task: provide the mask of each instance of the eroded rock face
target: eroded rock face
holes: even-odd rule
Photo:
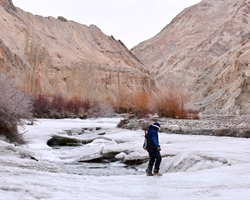
[[[198,108],[199,107],[205,111],[211,112],[213,111],[225,113],[246,114],[250,114],[250,90],[249,85],[250,81],[250,73],[249,69],[250,57],[250,44],[248,41],[245,45],[239,44],[232,48],[227,52],[214,61],[208,66],[203,70],[207,73],[200,74],[196,82],[197,83],[194,89],[202,98],[196,102]]]
[[[204,0],[198,4],[191,7],[187,8],[182,12],[168,25],[159,33],[154,37],[135,46],[132,51],[153,75],[154,74],[163,86],[173,83],[180,85],[188,89],[189,94],[195,99],[192,103],[195,108],[205,112],[232,113],[250,113],[250,104],[248,100],[250,98],[250,94],[244,85],[249,73],[248,67],[249,61],[250,7],[250,0],[233,0],[229,1],[217,0]]]
[[[119,91],[129,95],[147,89],[154,87],[154,80],[151,79],[147,70],[142,66],[121,41],[117,41],[114,37],[105,35],[99,28],[94,25],[88,27],[84,25],[68,20],[61,16],[57,19],[50,17],[35,16],[20,9],[14,7],[11,0],[0,0],[0,10],[1,14],[0,19],[1,28],[0,35],[0,71],[5,73],[15,78],[21,88],[28,92],[34,93],[57,94],[61,94],[69,98],[74,96],[83,97],[91,99],[103,99],[118,96]]]
[[[0,4],[7,9],[10,10],[16,11],[16,9],[12,2],[12,0],[0,0]]]
[[[60,16],[56,19],[52,17],[35,16],[14,7],[11,0],[0,0],[0,22],[1,26],[0,37],[0,71],[14,77],[25,91],[33,93],[60,94],[69,97],[77,96],[92,99],[104,99],[121,95],[128,96],[146,89],[152,89],[159,83],[165,87],[172,83],[180,86],[185,89],[190,96],[186,101],[189,107],[207,113],[217,113],[250,114],[250,94],[248,84],[249,80],[250,28],[249,24],[250,16],[250,0],[204,0],[198,4],[188,8],[182,12],[156,36],[139,44],[129,51],[123,43],[112,36],[107,36],[95,25],[87,26],[71,21]],[[149,74],[157,80],[157,82],[150,78]]]

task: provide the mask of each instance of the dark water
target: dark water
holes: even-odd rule
[[[70,174],[86,175],[95,176],[109,176],[130,175],[136,175],[145,173],[145,169],[139,169],[138,166],[128,165],[125,164],[120,161],[114,160],[111,157],[110,159],[104,160],[100,160],[93,162],[71,162],[73,163],[65,162],[57,162],[53,164],[55,164],[64,172]],[[59,153],[62,151],[69,150],[69,151],[78,147],[79,146],[53,146],[53,149]],[[80,139],[87,139],[92,135],[94,131],[89,129],[83,130],[85,131],[80,130]],[[69,130],[64,133],[66,135],[70,135],[79,136],[79,133],[74,130]],[[100,134],[100,132],[96,137],[97,140]]]
[[[109,163],[94,163],[81,162],[77,163],[73,163],[59,164],[61,170],[67,173],[72,174],[98,176],[112,176],[129,175],[134,175],[146,173],[144,172],[136,167],[131,167],[119,162]]]

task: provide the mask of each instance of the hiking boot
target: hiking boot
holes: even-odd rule
[[[147,172],[146,175],[149,176],[153,176],[155,175],[151,172]]]
[[[154,175],[158,176],[162,176],[163,175],[159,172],[154,172]]]

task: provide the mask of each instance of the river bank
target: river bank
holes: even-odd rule
[[[236,116],[238,115],[200,115],[200,119],[195,120],[189,119],[173,119],[167,118],[151,117],[143,119],[136,119],[130,116],[130,117],[125,118],[119,123],[118,127],[127,129],[132,130],[143,129],[157,120],[161,125],[161,132],[173,133],[175,134],[198,135],[221,136],[237,137],[246,138],[250,138],[250,116],[248,115]]]

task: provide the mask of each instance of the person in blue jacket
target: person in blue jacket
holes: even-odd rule
[[[160,124],[157,122],[153,123],[155,124],[149,126],[148,129],[147,136],[146,134],[147,142],[147,150],[149,154],[149,162],[146,171],[147,176],[152,176],[156,175],[160,176],[162,175],[159,171],[162,158],[160,153],[161,149],[159,142],[158,136],[158,132],[160,129]],[[152,169],[153,171],[155,173],[152,173]],[[153,169],[154,166],[154,171]]]

